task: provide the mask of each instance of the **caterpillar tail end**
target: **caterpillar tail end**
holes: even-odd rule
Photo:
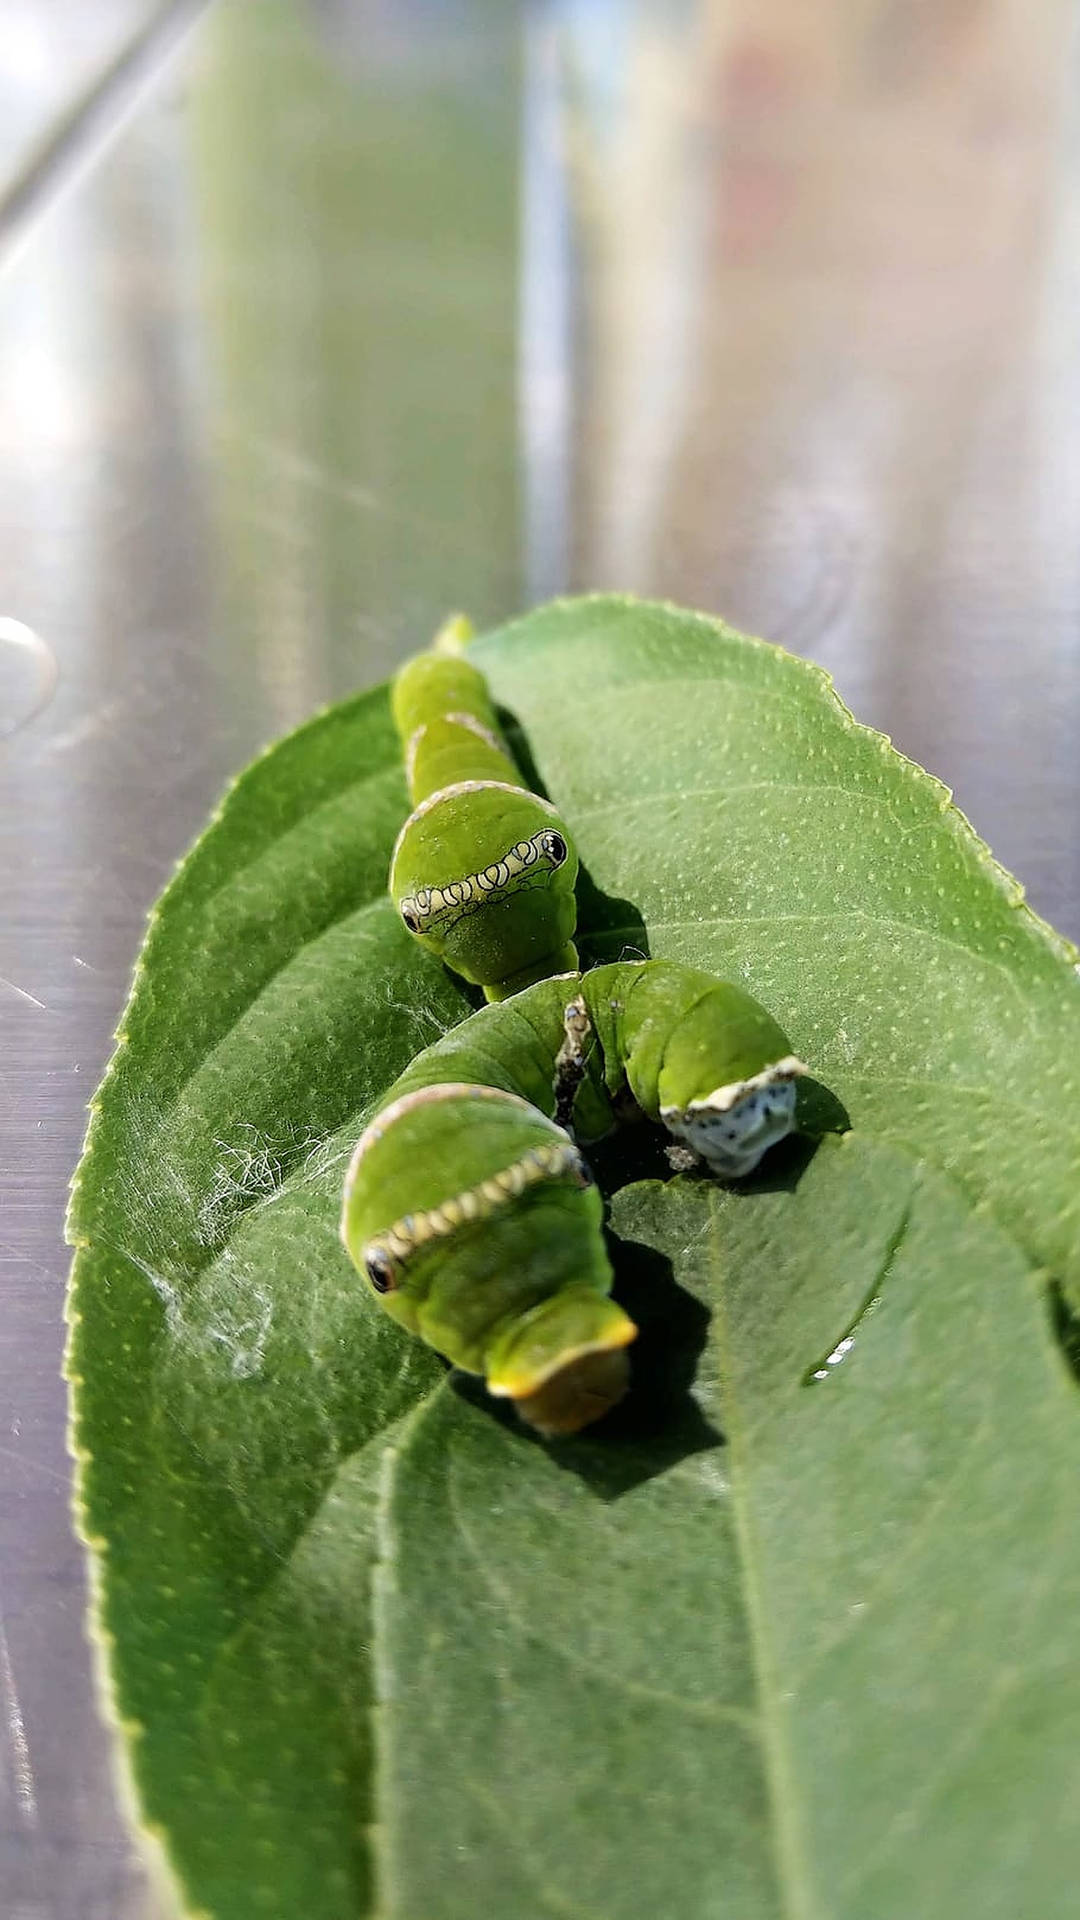
[[[432,642],[432,649],[441,653],[457,655],[463,654],[474,637],[475,629],[470,619],[462,613],[456,613],[447,617],[438,630]]]
[[[519,1416],[545,1438],[573,1434],[599,1419],[622,1399],[629,1383],[628,1345],[637,1337],[637,1327],[613,1300],[590,1289],[569,1287],[534,1309],[500,1340],[487,1365],[487,1387],[494,1396],[512,1398]]]

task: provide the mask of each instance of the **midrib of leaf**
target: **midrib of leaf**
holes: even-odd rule
[[[374,1866],[376,1909],[371,1920],[396,1920],[391,1843],[395,1810],[389,1790],[389,1727],[395,1678],[388,1627],[394,1611],[397,1550],[392,1511],[396,1475],[401,1450],[422,1415],[420,1404],[402,1421],[393,1441],[384,1447],[379,1467],[374,1544],[370,1581],[372,1634],[371,1645],[372,1699],[370,1718],[374,1759],[372,1787],[373,1820],[368,1834]],[[426,1398],[426,1403],[445,1388],[441,1381]]]
[[[731,1364],[731,1344],[724,1283],[713,1254],[715,1235],[710,1233],[710,1264],[717,1276],[711,1291],[714,1339],[719,1351],[726,1433],[731,1455],[730,1481],[733,1522],[743,1576],[743,1600],[749,1631],[758,1700],[762,1752],[776,1843],[774,1852],[778,1895],[787,1920],[827,1920],[811,1884],[810,1853],[805,1837],[791,1753],[784,1729],[778,1681],[749,1504],[745,1466],[747,1447],[737,1373]],[[710,1200],[707,1217],[712,1228],[717,1220],[715,1201]]]

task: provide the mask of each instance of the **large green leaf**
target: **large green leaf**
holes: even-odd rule
[[[593,958],[641,947],[746,979],[852,1119],[851,1133],[783,1156],[746,1192],[688,1179],[623,1184],[611,1213],[620,1288],[643,1325],[631,1402],[591,1436],[545,1448],[370,1306],[335,1238],[342,1165],[366,1114],[411,1053],[468,1010],[462,991],[401,932],[384,894],[387,855],[406,802],[382,691],[332,709],[268,754],[239,781],[156,913],[75,1191],[72,1359],[85,1531],[100,1556],[100,1617],[138,1789],[195,1905],[219,1919],[470,1920],[477,1914],[702,1920],[945,1920],[1073,1912],[1080,1757],[1077,1392],[1060,1341],[1080,1292],[1080,991],[1071,950],[1033,917],[936,784],[851,720],[817,670],[695,615],[601,598],[546,607],[477,644],[476,654],[581,845],[586,943]],[[604,1153],[609,1188],[651,1152],[633,1140]]]

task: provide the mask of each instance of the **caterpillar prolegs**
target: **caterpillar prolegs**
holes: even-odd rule
[[[608,1133],[627,1099],[667,1129],[682,1150],[722,1178],[741,1178],[794,1126],[795,1078],[804,1070],[773,1017],[741,988],[674,963],[644,960],[548,979],[474,1015],[412,1061],[355,1148],[346,1180],[341,1227],[345,1247],[387,1312],[456,1365],[484,1376],[490,1393],[511,1398],[524,1418],[544,1434],[573,1433],[620,1400],[629,1377],[626,1349],[638,1330],[610,1295],[613,1277],[602,1236],[603,1205],[578,1144]]]
[[[552,805],[526,788],[502,739],[483,675],[462,656],[469,625],[461,619],[447,623],[432,649],[404,665],[392,685],[392,713],[403,744],[412,811],[398,835],[391,862],[389,889],[404,923],[421,944],[467,980],[483,987],[488,1000],[500,999],[543,977],[578,965],[574,946],[576,857],[568,829]]]

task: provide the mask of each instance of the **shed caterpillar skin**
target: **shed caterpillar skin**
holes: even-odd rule
[[[482,1009],[413,1060],[359,1140],[346,1178],[341,1225],[344,1246],[387,1312],[460,1368],[483,1375],[492,1395],[512,1398],[520,1414],[544,1435],[576,1432],[618,1403],[628,1382],[627,1347],[638,1329],[609,1295],[613,1278],[602,1235],[603,1205],[577,1143],[605,1135],[630,1100],[720,1178],[743,1178],[794,1125],[795,1078],[805,1070],[771,1015],[739,987],[674,963],[642,960],[541,981],[502,1004]]]
[[[459,617],[443,628],[432,649],[407,663],[393,680],[391,709],[403,746],[412,811],[401,830],[391,858],[390,893],[406,927],[420,943],[468,981],[482,986],[488,1000],[501,999],[543,977],[578,966],[574,945],[576,857],[569,831],[554,807],[525,787],[501,737],[484,678],[461,652],[472,629]]]

